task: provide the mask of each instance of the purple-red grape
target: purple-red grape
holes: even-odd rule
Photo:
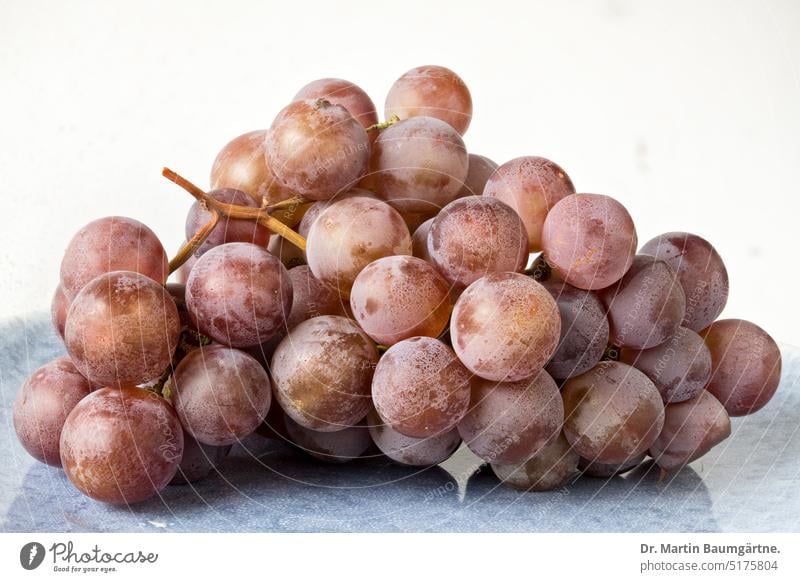
[[[293,101],[324,99],[333,104],[339,105],[345,108],[355,120],[359,122],[365,129],[378,123],[378,118],[375,105],[366,92],[358,86],[346,80],[334,78],[323,78],[311,82],[302,87],[294,97]]]
[[[382,421],[375,410],[371,409],[367,416],[369,431],[373,441],[381,452],[393,461],[402,465],[415,466],[432,466],[444,462],[458,449],[461,439],[457,429],[453,428],[434,436],[423,438],[410,437],[398,432]]]
[[[313,274],[307,265],[300,265],[289,270],[288,275],[291,281],[293,293],[293,299],[290,310],[286,319],[286,330],[290,330],[303,321],[323,315],[346,315],[346,309],[336,291],[322,284]]]
[[[496,476],[506,484],[516,489],[527,491],[546,491],[554,489],[567,483],[577,472],[579,456],[561,433],[557,438],[525,462],[516,464],[506,464],[492,463],[491,467]]]
[[[255,244],[262,247],[266,246],[270,236],[268,229],[251,220],[221,218],[209,236],[197,250],[195,254],[200,256],[212,248],[229,242],[246,242]],[[200,201],[194,201],[188,213],[185,225],[185,235],[188,241],[210,220],[211,214]],[[228,188],[209,191],[209,196],[220,202],[254,208],[259,206],[252,197],[242,191]]]
[[[428,234],[435,218],[430,218],[421,224],[414,232],[412,236],[412,252],[413,256],[429,262],[433,262],[432,261],[427,249],[427,242]]]
[[[470,153],[468,156],[468,172],[458,196],[459,198],[469,196],[481,196],[489,179],[498,168],[498,164],[486,157],[481,155]]]
[[[286,430],[293,443],[314,458],[331,463],[343,463],[357,458],[363,455],[372,444],[368,428],[362,424],[331,432],[315,431],[302,426],[295,422],[290,416],[286,415],[284,419]]]
[[[378,197],[370,191],[362,188],[352,188],[346,192],[338,194],[330,200],[318,201],[312,204],[303,216],[298,227],[297,232],[306,239],[313,223],[332,203],[349,198],[356,197],[363,197],[377,199]]]

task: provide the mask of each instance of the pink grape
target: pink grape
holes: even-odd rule
[[[180,328],[180,320],[176,305],[164,287],[146,276],[133,272],[119,271],[100,275],[84,287],[73,301],[68,313],[65,331],[65,343],[69,354],[79,371],[95,386],[111,386],[143,384],[160,376],[170,364],[178,343]]]
[[[385,109],[386,120],[395,115],[402,119],[424,116],[438,118],[450,125],[459,133],[463,135],[469,126],[472,115],[472,101],[470,93],[465,83],[456,73],[442,66],[429,65],[417,67],[406,72],[392,85],[386,98]]]
[[[350,115],[346,108],[323,99],[308,99],[293,102],[282,110],[274,120],[266,140],[266,150],[267,162],[280,182],[295,193],[312,200],[325,200],[354,185],[366,170],[369,158],[369,139],[362,125]]]
[[[478,378],[472,379],[470,409],[458,425],[459,434],[467,446],[479,457],[487,462],[506,464],[523,463],[552,442],[560,434],[564,419],[564,408],[557,384],[545,371],[541,371],[533,378],[517,382],[499,383]]]
[[[330,463],[343,463],[357,458],[363,455],[372,444],[367,426],[359,425],[332,432],[324,432],[311,430],[298,424],[288,415],[284,419],[287,432],[292,441],[301,449],[314,458]]]
[[[428,234],[427,251],[433,264],[457,290],[463,289],[487,273],[498,272],[521,272],[524,268],[528,258],[525,228],[519,216],[506,204],[498,200],[477,196],[471,196],[452,201],[435,217]]]
[[[194,350],[183,359],[176,369],[171,380],[171,398],[181,423],[188,433],[202,445],[221,446],[233,444],[254,432],[265,417],[271,404],[271,385],[268,375],[256,359],[243,351],[219,345],[211,345]]]
[[[90,222],[76,233],[68,245],[61,263],[61,286],[68,299],[72,300],[82,288],[97,276],[114,271],[131,271],[143,274],[159,283],[165,283],[169,272],[169,260],[161,243],[153,232],[144,224],[129,218],[112,216]]]
[[[565,197],[555,204],[546,217],[542,232],[542,247],[548,263],[564,281],[578,288],[592,290],[606,288],[621,279],[631,265],[636,251],[637,237],[633,221],[625,208],[611,197],[593,194],[574,194]]]
[[[367,181],[375,192],[403,213],[427,213],[431,215],[457,197],[467,176],[469,163],[465,145],[459,134],[443,121],[430,117],[414,117],[395,124],[381,131],[373,147],[370,162],[370,174]]]
[[[567,483],[577,472],[579,456],[560,432],[558,437],[525,462],[514,464],[491,463],[491,467],[496,476],[506,484],[516,489],[527,491],[546,491],[554,489]]]
[[[271,369],[275,385],[275,397],[288,416],[305,428],[326,432],[341,430],[355,425],[364,418],[370,406],[370,385],[375,367],[378,361],[378,352],[373,342],[352,320],[337,316],[320,316],[303,322],[293,328],[277,347],[272,358]]]
[[[58,333],[62,340],[64,339],[67,313],[71,302],[65,294],[61,285],[58,285],[53,295],[51,302],[51,319],[54,329]]]
[[[36,370],[23,384],[16,397],[13,412],[13,423],[20,442],[28,453],[40,462],[55,466],[61,466],[60,449],[60,437],[65,420],[74,407],[91,392],[92,386],[81,374],[68,357],[59,357]]]
[[[730,416],[744,416],[757,411],[767,404],[775,393],[780,383],[782,360],[780,351],[774,339],[761,328],[753,323],[739,319],[728,319],[717,321],[700,333],[710,351],[712,363],[711,378],[705,388],[722,403]]]
[[[313,274],[307,265],[300,265],[289,270],[288,275],[291,281],[293,292],[293,298],[291,309],[286,318],[286,327],[287,331],[306,320],[323,315],[346,315],[345,307],[342,303],[338,294],[332,289],[322,284]]]
[[[382,201],[358,196],[333,202],[313,223],[308,234],[306,254],[311,271],[321,282],[337,290],[344,299],[348,298],[354,281],[363,268],[376,259],[394,255],[411,255],[411,237],[401,216],[390,206]]]
[[[678,330],[684,317],[686,306],[685,297],[674,270],[665,262],[648,255],[636,255],[627,273],[615,284],[597,292],[608,311],[612,343],[618,346],[636,349],[648,349],[662,344],[674,335]]]
[[[452,308],[448,283],[432,265],[418,258],[406,256],[393,256],[379,259],[366,266],[358,275],[351,290],[350,303],[356,321],[369,336],[378,343],[389,346],[414,336],[438,337],[447,326]]]
[[[269,231],[264,227],[249,220],[221,218],[210,235],[194,254],[200,256],[212,248],[229,242],[249,242],[262,247],[266,246],[270,236]],[[185,225],[185,235],[188,241],[210,220],[211,214],[200,201],[195,201],[190,208]],[[209,196],[221,202],[254,208],[259,206],[254,199],[242,191],[228,188],[209,191]]]
[[[376,108],[373,102],[366,92],[358,86],[346,80],[333,78],[323,78],[311,82],[302,87],[294,97],[293,101],[324,99],[335,105],[339,105],[345,108],[355,120],[359,122],[365,129],[378,123],[378,118]]]
[[[458,194],[458,198],[469,196],[482,196],[487,182],[497,169],[499,165],[486,157],[481,155],[470,153],[468,156],[468,172],[461,189]]]
[[[326,209],[334,202],[353,197],[363,197],[377,199],[377,196],[370,191],[362,188],[353,188],[345,192],[337,195],[330,200],[318,201],[312,204],[304,215],[298,227],[298,233],[306,239],[313,223],[319,216]]]
[[[536,252],[542,250],[542,231],[546,216],[551,208],[562,199],[575,193],[575,189],[569,177],[561,167],[544,157],[527,156],[514,159],[501,165],[491,176],[480,194],[501,200],[513,208],[520,216],[525,226],[528,236],[528,252]]]
[[[454,348],[459,358],[470,371],[488,380],[512,382],[532,377],[544,366],[554,353],[558,344],[561,324],[558,308],[552,296],[538,283],[527,276],[515,273],[491,273],[471,284],[456,302],[451,319],[450,332]]]
[[[414,232],[412,236],[412,252],[413,256],[419,258],[428,262],[432,262],[427,249],[427,242],[428,234],[435,218],[430,218],[421,224]]]
[[[270,254],[276,257],[286,269],[291,269],[298,266],[307,264],[304,251],[285,239],[281,235],[271,235],[267,248]]]
[[[461,439],[457,429],[453,428],[434,436],[423,438],[416,438],[407,436],[393,429],[381,419],[373,408],[367,415],[367,422],[372,440],[381,452],[394,462],[402,465],[427,467],[439,464],[450,458],[460,445]]]
[[[395,344],[385,353],[378,363],[372,382],[372,396],[376,410],[381,419],[394,430],[410,437],[422,438],[435,436],[454,428],[467,412],[470,397],[469,372],[458,360],[452,350],[439,340],[425,337],[414,337]]]
[[[654,256],[665,261],[675,270],[686,297],[686,311],[682,325],[697,332],[705,328],[717,318],[724,308],[727,301],[729,286],[727,270],[720,256],[710,243],[697,235],[680,232],[670,232],[651,239],[642,248],[640,252]]]
[[[202,256],[191,271],[186,287],[186,301],[192,320],[201,332],[218,342],[233,347],[249,347],[265,342],[282,328],[284,313],[289,312],[292,304],[292,287],[288,273],[281,263],[265,249],[249,243],[230,243],[211,249]]]

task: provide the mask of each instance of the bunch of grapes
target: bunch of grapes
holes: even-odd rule
[[[559,487],[577,475],[608,476],[629,470],[649,458],[664,471],[678,470],[730,436],[730,417],[754,413],[770,400],[780,381],[781,356],[773,338],[753,323],[735,319],[717,320],[728,297],[728,273],[717,251],[702,237],[684,232],[662,233],[640,247],[632,218],[620,202],[606,195],[577,193],[566,171],[546,158],[525,155],[499,166],[484,156],[468,153],[463,140],[473,114],[470,93],[461,78],[445,67],[429,66],[409,70],[389,89],[382,123],[369,96],[354,83],[326,78],[303,87],[267,129],[248,132],[225,145],[212,165],[209,192],[167,169],[163,174],[197,198],[186,217],[186,242],[171,261],[152,230],[131,218],[109,217],[90,222],[73,237],[64,255],[51,315],[68,353],[37,370],[21,387],[13,413],[20,442],[39,461],[61,467],[80,492],[107,503],[134,503],[158,494],[165,486],[204,478],[224,459],[230,447],[252,433],[283,439],[323,461],[340,462],[378,454],[402,465],[431,466],[448,459],[462,443],[487,463],[504,483],[529,491]]]

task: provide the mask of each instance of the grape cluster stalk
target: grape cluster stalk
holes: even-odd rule
[[[542,156],[524,155],[501,164],[468,150],[464,139],[473,115],[472,97],[462,78],[443,66],[421,66],[404,73],[389,90],[381,122],[373,100],[357,85],[339,78],[318,79],[301,88],[268,127],[243,133],[225,145],[212,163],[208,191],[166,167],[162,174],[195,198],[185,222],[185,242],[171,260],[154,231],[135,219],[110,215],[88,223],[75,234],[65,251],[52,304],[52,323],[67,352],[34,372],[19,389],[12,419],[21,444],[37,461],[61,468],[78,491],[102,503],[129,504],[167,493],[164,488],[224,474],[228,452],[253,434],[285,443],[313,462],[428,467],[444,462],[462,446],[490,465],[499,481],[526,492],[564,487],[578,478],[609,478],[642,467],[677,472],[732,435],[731,418],[755,413],[768,404],[780,384],[781,354],[775,341],[758,325],[742,319],[720,319],[730,291],[727,270],[717,250],[698,234],[668,231],[643,243],[624,204],[609,195],[579,191],[562,166]]]

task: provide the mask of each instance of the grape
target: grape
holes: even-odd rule
[[[578,464],[578,468],[585,476],[597,478],[609,478],[623,474],[633,469],[641,464],[645,459],[647,455],[643,454],[621,464],[607,464],[587,461],[586,459],[581,458]]]
[[[274,204],[290,198],[294,195],[292,191],[281,184],[275,177],[266,159],[265,144],[268,134],[268,130],[257,130],[240,135],[224,146],[217,156],[212,166],[210,181],[212,189],[231,188],[245,192],[260,206],[265,197],[268,204]]]
[[[355,319],[364,331],[376,342],[388,346],[414,336],[437,337],[446,328],[452,308],[448,283],[433,266],[418,258],[406,256],[393,256],[379,259],[371,263],[360,272],[353,285],[350,298],[350,303]]]
[[[230,242],[249,242],[262,247],[266,246],[270,236],[268,229],[250,220],[222,218],[205,241],[198,249],[195,254],[200,256],[212,248]],[[198,200],[193,203],[188,213],[185,225],[185,235],[188,241],[211,219],[211,213],[205,209],[205,203]],[[252,198],[242,191],[226,188],[209,192],[210,197],[224,203],[233,204],[257,209],[258,205]]]
[[[635,228],[628,212],[620,203],[608,196],[592,194],[572,194],[556,203],[547,215],[542,232],[542,246],[548,263],[564,281],[578,288],[592,290],[607,287],[622,278],[632,263],[636,251],[637,239]]]
[[[150,498],[166,486],[175,475],[182,457],[184,445],[182,428],[173,409],[165,399],[151,391],[128,386],[117,388],[103,388],[92,393],[79,402],[66,419],[60,439],[61,460],[66,476],[84,494],[98,501],[119,504],[131,504]]]
[[[289,330],[304,321],[322,315],[346,315],[346,311],[337,293],[332,289],[322,284],[313,274],[308,266],[303,265],[292,268],[287,272],[292,284],[293,296],[291,310],[286,318],[286,329]]]
[[[267,414],[271,401],[271,385],[268,375],[256,359],[243,351],[218,345],[209,345],[193,351],[186,356],[176,368],[171,381],[171,398],[181,423],[188,433],[201,444],[216,446],[230,445],[253,433]]]
[[[671,403],[666,406],[664,427],[659,436],[650,448],[650,454],[661,468],[668,471],[676,470],[705,454],[712,448],[727,438],[731,433],[730,418],[722,404],[709,392],[701,391],[695,398],[678,403]]]
[[[471,385],[470,409],[458,425],[459,432],[466,445],[480,458],[490,463],[513,464],[523,463],[552,442],[560,434],[564,419],[563,403],[556,383],[545,371],[541,371],[533,378],[517,382],[500,383],[474,378]]]
[[[65,332],[66,319],[69,307],[71,303],[64,292],[62,287],[59,283],[52,298],[51,305],[51,320],[55,330],[63,340]]]
[[[463,80],[454,72],[444,67],[430,65],[417,67],[406,72],[392,85],[387,96],[385,106],[385,116],[388,120],[395,114],[401,119],[423,116],[438,118],[451,126],[459,133],[463,135],[469,126],[472,115],[472,101],[470,93]]]
[[[435,218],[428,234],[427,250],[432,262],[452,285],[459,290],[464,288],[487,273],[494,272],[521,272],[524,268],[528,258],[525,228],[518,215],[507,205],[497,200],[478,196],[471,196],[456,200],[447,205]]]
[[[355,425],[365,417],[370,405],[369,393],[373,372],[378,360],[378,352],[372,341],[352,320],[337,316],[320,316],[301,323],[292,329],[273,354],[271,369],[275,385],[275,396],[287,415],[303,427],[318,431],[331,432]]]
[[[563,433],[579,455],[588,461],[609,464],[621,464],[644,453],[658,437],[664,422],[664,408],[659,392],[646,375],[632,367],[619,362],[603,361],[584,374],[567,380],[562,387],[566,418]]]
[[[105,273],[116,271],[133,271],[144,275],[159,283],[164,283],[169,273],[169,262],[165,251],[161,243],[153,232],[143,224],[133,219],[122,217],[106,217],[91,222],[78,231],[67,246],[61,265],[61,286],[68,299],[72,300],[84,286],[96,277]]]
[[[575,288],[565,283],[551,279],[541,283],[556,301],[561,320],[560,337],[558,347],[545,368],[554,378],[565,379],[579,375],[589,370],[601,360],[608,342],[609,334],[609,324],[602,304],[593,292]]]
[[[437,207],[432,207],[430,211],[419,213],[401,213],[401,215],[408,228],[411,233],[415,232],[421,224],[435,217],[435,215],[441,210]]]
[[[276,257],[286,269],[291,269],[297,266],[306,265],[306,259],[303,250],[299,248],[292,243],[286,240],[281,235],[271,235],[267,248],[270,254]]]
[[[679,402],[696,397],[705,387],[711,376],[711,355],[702,338],[696,332],[681,326],[674,336],[664,343],[656,347],[640,351],[625,348],[620,351],[620,360],[635,367],[646,374],[653,382],[661,394],[664,403]]]
[[[223,461],[230,451],[231,446],[213,446],[200,443],[194,439],[191,435],[184,431],[183,437],[184,441],[184,448],[178,471],[170,482],[169,485],[183,485],[200,481],[206,477]]]
[[[397,123],[382,131],[376,140],[371,154],[369,183],[374,191],[403,213],[434,213],[457,197],[468,172],[468,157],[463,140],[454,129],[442,121],[429,117],[415,117]]]
[[[549,210],[558,202],[567,196],[575,194],[575,189],[569,177],[560,166],[542,157],[527,156],[517,158],[503,164],[491,175],[482,191],[477,193],[500,200],[511,206],[519,214],[527,230],[529,252],[536,252],[542,250],[542,229]]]
[[[520,490],[545,491],[554,489],[567,483],[577,471],[579,456],[565,439],[562,433],[558,437],[527,461],[519,464],[502,464],[492,463],[491,467],[496,476],[506,484]]]
[[[532,377],[543,367],[553,354],[558,344],[560,331],[560,318],[557,306],[550,294],[537,282],[524,275],[513,273],[492,273],[478,280],[468,287],[457,301],[452,314],[450,329],[453,346],[459,358],[471,372],[489,380],[512,382]]]
[[[270,339],[283,325],[284,313],[289,312],[292,304],[292,287],[288,273],[281,263],[266,250],[249,243],[229,243],[212,249],[202,256],[191,271],[186,287],[187,306],[193,321],[200,331],[214,340],[232,347],[245,347],[257,345]]]
[[[382,420],[394,430],[410,437],[422,438],[435,436],[454,428],[467,412],[470,396],[469,373],[458,360],[452,350],[439,340],[425,337],[413,337],[393,345],[378,362],[372,383],[372,396],[376,410]]]
[[[425,438],[413,438],[396,431],[382,421],[373,408],[366,417],[369,431],[373,441],[381,452],[394,462],[404,465],[413,466],[432,466],[444,462],[458,449],[461,439],[457,429],[453,428],[437,435]]]
[[[359,122],[365,129],[378,123],[378,117],[374,103],[365,91],[356,85],[348,81],[334,78],[324,78],[313,81],[302,87],[294,97],[293,101],[324,99],[335,105],[339,105],[345,108],[355,120]]]
[[[125,271],[102,274],[84,287],[73,301],[68,313],[65,331],[65,343],[69,354],[79,371],[95,386],[110,386],[143,384],[158,377],[169,366],[178,343],[180,328],[179,315],[175,304],[164,287],[142,274]]]
[[[611,333],[611,340],[614,345],[636,349],[648,349],[662,344],[674,335],[680,326],[684,316],[686,305],[685,296],[674,271],[667,263],[648,255],[636,255],[629,269],[622,279],[612,286],[597,292],[607,309]]]
[[[428,234],[435,218],[430,218],[419,226],[414,232],[412,236],[412,252],[413,256],[429,262],[433,262],[432,261],[427,249],[427,242]]]
[[[313,223],[325,209],[334,202],[353,197],[363,197],[377,199],[377,197],[371,192],[362,188],[354,188],[344,193],[339,194],[330,200],[320,201],[313,203],[303,217],[298,227],[298,233],[306,239]]]
[[[642,248],[640,252],[654,256],[666,262],[675,270],[686,297],[686,311],[682,325],[698,332],[713,322],[722,311],[727,301],[729,286],[727,270],[721,258],[711,244],[697,235],[679,232],[669,232],[661,235],[647,242]]]
[[[703,337],[711,355],[712,365],[711,378],[705,388],[722,403],[730,416],[742,416],[755,412],[767,404],[777,389],[780,381],[782,360],[779,348],[771,336],[758,326],[748,321],[739,319],[718,320],[699,334]]]
[[[354,197],[334,202],[314,221],[308,234],[306,253],[311,271],[322,283],[335,288],[344,299],[348,298],[354,281],[363,268],[376,259],[387,256],[411,254],[411,238],[407,228],[400,215],[391,207],[382,201],[360,197]]]
[[[39,368],[24,382],[17,395],[13,411],[13,423],[20,442],[28,453],[40,462],[55,466],[61,466],[59,443],[61,432],[66,418],[79,401],[90,393],[92,388],[88,381],[82,376],[68,357],[60,357]]]
[[[332,463],[343,463],[359,457],[366,452],[372,443],[367,427],[362,425],[349,427],[333,432],[324,432],[311,430],[298,424],[287,415],[284,420],[288,434],[293,442],[304,451],[316,459]]]
[[[458,198],[469,196],[481,196],[488,180],[498,168],[497,164],[485,156],[470,153],[468,156],[468,172],[461,189],[458,194]]]
[[[322,99],[294,101],[282,110],[273,122],[265,143],[267,162],[283,185],[300,195],[313,200],[326,200],[356,183],[367,167],[369,156],[369,139],[363,127],[345,108]]]

